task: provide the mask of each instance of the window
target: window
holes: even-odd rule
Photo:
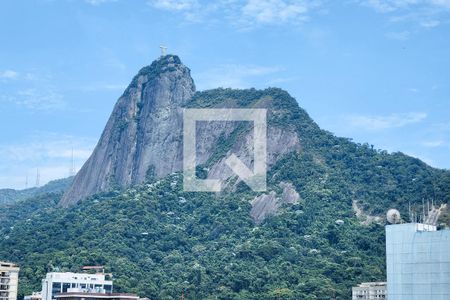
[[[61,282],[53,282],[52,287],[52,296],[53,296],[58,293],[61,293]]]
[[[63,293],[66,293],[67,292],[70,287],[71,289],[71,284],[69,283],[63,283],[62,289]]]

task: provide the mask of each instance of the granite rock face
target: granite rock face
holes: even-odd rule
[[[124,187],[143,182],[147,176],[162,177],[173,172],[181,170],[182,166],[182,107],[192,96],[195,92],[195,86],[190,74],[190,70],[182,64],[177,56],[168,55],[155,61],[151,65],[140,70],[124,93],[117,102],[98,143],[92,155],[77,174],[71,187],[65,194],[60,202],[60,206],[66,207],[96,193],[109,190],[115,187]]]
[[[256,224],[260,224],[268,217],[274,215],[279,211],[280,207],[284,204],[296,204],[301,200],[299,195],[291,183],[281,182],[280,181],[279,186],[282,190],[281,194],[279,195],[274,191],[272,191],[267,194],[263,194],[259,196],[255,197],[251,203],[252,204],[251,215]]]
[[[188,68],[182,64],[178,56],[169,55],[162,57],[140,71],[117,102],[98,144],[91,156],[76,176],[71,187],[65,194],[59,206],[67,207],[94,194],[118,188],[122,188],[141,183],[150,178],[160,178],[183,169],[183,109],[194,103],[194,109],[200,105],[193,100],[194,96],[202,93],[195,93],[195,86]],[[210,179],[219,179],[229,191],[233,191],[241,181],[224,162],[231,153],[236,154],[242,162],[250,168],[253,168],[253,127],[247,122],[210,121],[212,122],[197,122],[196,133],[197,165],[202,166]],[[301,150],[301,141],[294,129],[270,123],[267,130],[267,164],[269,168],[280,158],[287,153]],[[236,99],[220,98],[220,90],[211,90],[212,99],[206,97],[202,107],[226,108],[243,107],[236,104]],[[269,117],[282,114],[281,110],[271,109],[274,101],[262,91],[245,107],[267,108]],[[240,99],[239,95],[234,98]]]

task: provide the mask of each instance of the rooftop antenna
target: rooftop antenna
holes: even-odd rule
[[[74,150],[72,146],[71,157],[71,167],[69,172],[69,176],[71,177],[75,175],[74,157]]]
[[[423,214],[422,217],[422,223],[425,222],[425,206],[424,199],[422,199]]]
[[[162,45],[160,45],[161,53],[161,57],[166,56],[167,54],[167,47]]]
[[[40,173],[39,168],[37,168],[36,175],[36,187],[39,187],[40,185]]]
[[[412,220],[411,207],[411,203],[409,200],[408,204],[408,208],[409,218],[411,222]]]

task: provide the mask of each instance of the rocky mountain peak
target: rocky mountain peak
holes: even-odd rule
[[[118,100],[109,119],[98,143],[92,155],[77,174],[71,187],[65,194],[59,206],[68,206],[96,193],[109,190],[118,187],[123,187],[139,183],[152,176],[164,176],[181,169],[182,141],[181,137],[182,123],[182,108],[195,92],[194,82],[190,75],[190,71],[181,61],[177,55],[166,55],[156,60],[150,65],[141,69]]]
[[[183,108],[231,108],[235,107],[264,108],[268,109],[267,152],[267,163],[269,167],[287,153],[301,150],[300,140],[295,120],[301,116],[308,124],[312,121],[301,110],[295,100],[282,90],[276,89],[257,90],[253,89],[245,90],[218,89],[196,93],[194,82],[191,77],[189,68],[183,65],[177,55],[167,55],[156,60],[149,66],[142,68],[132,81],[116,104],[97,146],[91,156],[76,176],[72,186],[64,195],[59,205],[66,207],[96,193],[141,183],[150,179],[164,177],[174,172],[182,171],[183,163]],[[199,122],[197,129],[197,165],[206,171],[208,178],[221,180],[229,189],[235,189],[240,182],[225,162],[232,153],[237,155],[249,168],[253,168],[253,130],[251,124],[239,124],[239,122]]]

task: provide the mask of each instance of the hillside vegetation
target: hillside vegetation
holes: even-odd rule
[[[346,138],[340,138],[320,129],[286,92],[278,89],[256,90],[218,89],[196,93],[188,107],[205,107],[225,102],[234,103],[240,107],[252,107],[269,97],[280,114],[269,117],[269,124],[294,127],[301,140],[302,150],[282,156],[270,170],[268,176],[269,190],[278,191],[280,182],[290,182],[301,197],[299,203],[283,205],[277,214],[256,225],[250,214],[251,200],[260,194],[252,192],[243,184],[239,184],[235,192],[218,194],[206,193],[187,193],[182,191],[182,174],[176,173],[159,180],[152,178],[138,186],[96,195],[69,209],[55,207],[62,194],[50,194],[11,206],[0,214],[0,258],[20,263],[22,268],[20,292],[22,296],[40,288],[40,281],[46,272],[54,270],[77,271],[84,265],[103,265],[115,275],[115,287],[118,291],[131,292],[154,299],[179,299],[183,290],[187,299],[349,299],[352,286],[363,281],[385,281],[385,265],[384,222],[362,225],[352,206],[355,201],[365,214],[383,216],[387,209],[394,207],[400,210],[406,221],[409,204],[418,211],[423,200],[432,199],[437,203],[448,203],[450,198],[450,172],[431,168],[421,161],[399,153],[390,154],[366,144],[357,144]],[[224,140],[215,148],[218,153],[225,153],[231,141]]]
[[[60,179],[51,181],[45,185],[41,187],[34,187],[21,190],[9,189],[0,189],[0,206],[5,205],[12,204],[19,201],[38,196],[44,195],[50,193],[54,193],[63,192],[72,184],[73,176],[68,178]]]

